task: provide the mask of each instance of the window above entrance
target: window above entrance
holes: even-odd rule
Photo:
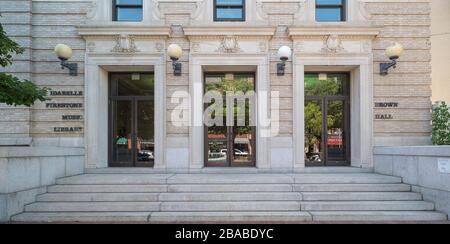
[[[143,0],[112,0],[113,2],[113,21],[139,22],[143,20]]]
[[[318,22],[339,22],[346,21],[346,0],[316,0],[316,14],[315,14],[317,23]]]
[[[245,21],[245,0],[214,0],[214,21]]]
[[[112,73],[110,81],[111,96],[153,96],[154,92],[154,73]]]

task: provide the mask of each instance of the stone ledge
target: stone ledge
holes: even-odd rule
[[[31,145],[32,141],[32,138],[30,137],[20,137],[18,138],[1,138],[0,141],[0,146],[27,146]]]
[[[166,38],[170,36],[171,31],[170,27],[166,26],[156,26],[150,25],[143,23],[125,23],[111,22],[106,24],[102,23],[95,23],[78,26],[77,28],[80,35],[85,37],[88,36],[115,36],[122,35],[145,36],[153,36],[162,37]]]
[[[374,147],[374,155],[389,155],[412,156],[420,156],[441,157],[450,157],[450,146],[408,146],[402,147],[404,146],[394,147]]]
[[[84,156],[84,148],[75,148],[53,147],[0,147],[0,158],[13,158],[36,157],[49,157],[70,156]]]

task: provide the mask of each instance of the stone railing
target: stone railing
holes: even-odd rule
[[[423,194],[424,200],[428,200],[434,202],[437,210],[450,214],[450,146],[410,146],[408,147],[375,147],[374,152],[374,166],[375,172],[382,174],[398,176],[403,178],[403,182],[413,186],[413,191],[419,192]]]
[[[46,186],[54,184],[57,178],[75,175],[84,173],[84,148],[44,147],[0,147],[0,222],[9,220],[12,215],[22,212],[25,205],[35,201],[37,195],[46,192]]]

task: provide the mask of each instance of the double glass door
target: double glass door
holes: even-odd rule
[[[204,103],[205,110],[209,108],[208,118],[212,118],[216,121],[221,121],[222,123],[209,124],[205,122],[204,130],[205,150],[205,165],[211,167],[250,167],[255,166],[256,144],[256,127],[252,124],[254,117],[252,110],[257,108],[253,102],[254,97],[246,96],[255,89],[255,74],[234,73],[222,74],[205,74],[205,93],[213,94],[215,98],[220,98],[222,102],[215,101],[214,99]],[[239,99],[245,103],[238,104]],[[235,98],[232,94],[236,94]]]
[[[154,106],[153,91],[154,83],[153,74],[137,73],[132,74],[128,73],[123,73],[119,74],[115,73],[111,74],[109,107],[110,121],[110,148],[109,146],[110,155],[109,166],[114,167],[154,167]]]
[[[309,73],[305,75],[305,158],[307,166],[345,166],[349,165],[350,150],[350,132],[349,111],[350,107],[349,92],[349,74],[319,73]]]

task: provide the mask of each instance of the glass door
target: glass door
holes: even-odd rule
[[[112,73],[110,77],[109,120],[110,121],[109,158],[109,166],[114,167],[154,167],[154,162],[154,101],[153,97],[154,91],[154,81],[153,74],[149,73]]]
[[[305,76],[305,158],[307,166],[346,166],[350,164],[350,117],[349,113],[350,109],[349,74],[345,73],[307,73]]]
[[[132,150],[134,146],[132,138],[134,137],[133,114],[133,104],[132,100],[121,100],[117,99],[117,100],[110,101],[110,116],[112,120],[112,142],[110,156],[110,164],[117,166],[133,166],[134,159],[133,150]]]
[[[211,96],[221,100],[221,102],[216,101],[212,98],[210,102],[204,104],[205,109],[210,109],[209,117],[217,123],[207,122],[204,128],[205,138],[205,165],[211,167],[250,167],[255,166],[256,144],[255,137],[256,127],[252,125],[254,120],[252,110],[256,108],[253,102],[254,96],[250,96],[248,92],[254,91],[255,74],[233,73],[223,74],[209,73],[205,75],[205,93],[216,94]]]

